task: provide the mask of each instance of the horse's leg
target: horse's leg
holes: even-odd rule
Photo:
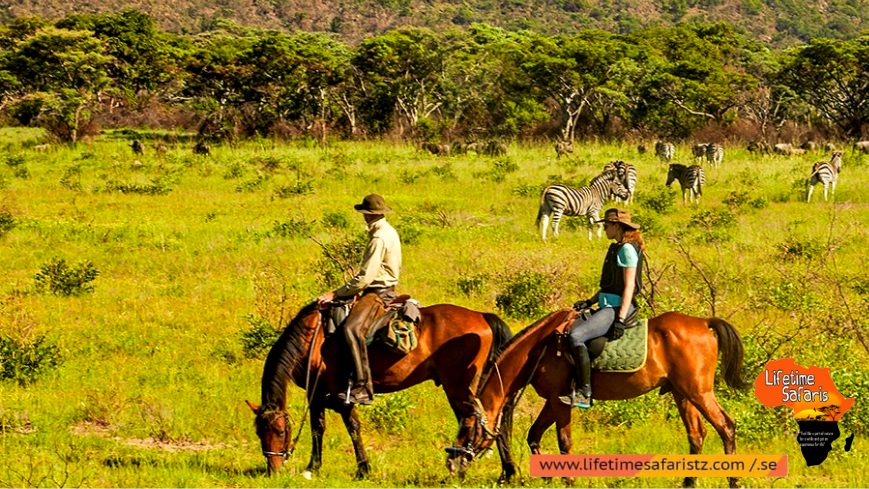
[[[729,414],[725,412],[715,397],[711,390],[695,399],[691,399],[692,402],[706,419],[711,423],[718,433],[722,440],[725,454],[735,454],[736,449],[735,434],[735,421]],[[739,487],[738,482],[738,478],[729,476],[728,480],[731,488]]]
[[[673,396],[686,429],[690,451],[692,455],[701,453],[706,434],[706,429],[701,415],[697,408],[685,397],[674,391]],[[696,477],[685,477],[683,483],[683,487],[696,487]]]
[[[554,418],[557,432],[560,454],[569,454],[572,446],[571,407],[563,404],[556,398],[549,398],[544,409],[549,408],[554,414]],[[567,477],[562,477],[566,487],[573,487],[573,478]]]
[[[370,471],[370,467],[361,437],[361,425],[353,404],[340,409],[340,413],[352,442],[357,462],[357,472],[355,478],[360,479],[367,478]]]
[[[312,447],[311,458],[306,469],[302,474],[304,478],[311,480],[315,474],[319,471],[322,461],[322,443],[325,430],[325,407],[322,399],[315,398],[311,401],[310,412],[312,443]]]

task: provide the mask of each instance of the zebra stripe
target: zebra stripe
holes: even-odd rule
[[[655,155],[663,161],[667,162],[671,161],[673,157],[675,152],[675,148],[673,144],[668,142],[663,142],[659,141],[655,143]]]
[[[678,180],[682,191],[683,201],[685,204],[689,197],[692,204],[695,200],[698,204],[702,193],[702,188],[705,183],[705,174],[702,168],[698,165],[693,165],[690,167],[680,164],[671,164],[669,168],[666,186],[670,186],[674,181]]]
[[[833,151],[830,162],[818,162],[813,165],[812,172],[808,180],[808,189],[807,202],[810,202],[814,187],[819,183],[823,183],[824,199],[826,203],[828,196],[828,186],[831,187],[831,196],[834,196],[838,175],[841,170],[843,151]]]
[[[606,200],[614,196],[627,198],[627,191],[613,172],[605,175],[599,175],[586,187],[575,189],[559,184],[546,187],[541,196],[537,222],[541,226],[542,238],[545,242],[547,230],[551,216],[553,235],[557,237],[559,223],[563,215],[574,216],[586,215],[590,241],[592,237],[592,231],[595,221],[599,220],[599,213]],[[598,230],[598,237],[602,236],[602,225]]]

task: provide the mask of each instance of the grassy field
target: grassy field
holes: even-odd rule
[[[395,212],[389,218],[403,237],[404,267],[400,289],[427,305],[444,302],[501,313],[515,332],[535,320],[496,310],[496,298],[529,272],[548,277],[538,290],[544,311],[564,307],[594,292],[607,240],[590,240],[578,219],[566,219],[560,237],[543,243],[534,224],[542,187],[555,181],[584,184],[611,160],[623,159],[639,168],[637,199],[630,207],[645,231],[655,303],[644,307],[646,316],[674,309],[698,316],[718,315],[737,325],[746,343],[749,375],[756,375],[767,360],[793,356],[799,364],[828,367],[841,392],[858,400],[839,423],[843,433],[858,433],[853,450],[844,453],[842,438],[824,464],[806,468],[795,440],[797,427],[788,410],[763,408],[750,392],[720,391],[719,399],[737,420],[738,453],[789,454],[791,471],[785,480],[742,479],[747,487],[867,487],[863,446],[869,427],[869,353],[865,345],[869,299],[865,244],[869,239],[869,157],[847,151],[835,198],[825,204],[819,187],[810,204],[805,202],[805,182],[813,162],[830,158],[820,152],[797,157],[759,156],[728,146],[721,168],[708,168],[702,203],[683,205],[677,188],[664,188],[667,166],[629,144],[581,144],[570,157],[557,160],[552,145],[510,146],[507,157],[459,156],[437,158],[409,146],[367,142],[283,143],[266,140],[213,147],[210,157],[193,156],[190,144],[170,145],[168,153],[133,155],[124,133],[103,134],[93,144],[35,151],[39,132],[6,128],[0,134],[0,334],[24,346],[42,339],[41,348],[61,361],[55,369],[43,365],[32,378],[0,380],[0,487],[348,487],[492,487],[500,470],[496,453],[476,463],[463,482],[447,477],[443,450],[455,436],[456,426],[442,392],[431,383],[378,398],[373,406],[360,408],[373,474],[369,481],[354,482],[355,461],[339,416],[328,413],[323,470],[312,482],[301,478],[311,445],[307,426],[285,472],[268,479],[246,399],[258,402],[263,358],[250,355],[242,339],[257,320],[280,326],[302,306],[332,286],[321,246],[363,235],[365,223],[351,207],[369,192],[381,193]],[[574,453],[687,453],[684,431],[671,397],[651,394],[631,402],[602,403],[574,418]],[[514,449],[524,471],[516,485],[561,487],[562,481],[529,478],[525,434],[542,405],[530,388],[517,409]],[[36,277],[56,276],[60,259],[71,269],[99,271],[90,290],[51,294]],[[577,479],[580,487],[677,487],[682,479]],[[289,396],[294,431],[302,418],[303,392],[292,386]],[[721,442],[712,432],[703,453],[721,453]],[[676,162],[691,163],[689,146],[677,146]],[[552,432],[544,437],[544,452],[558,452]],[[723,478],[703,478],[700,487],[725,485]]]

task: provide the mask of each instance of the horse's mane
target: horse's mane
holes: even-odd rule
[[[497,356],[489,363],[484,371],[478,384],[481,388],[485,385],[489,377],[494,370],[500,359],[508,356],[520,346],[516,346],[524,343],[524,339],[536,332],[541,327],[550,323],[550,317],[563,311],[556,311],[545,316],[522,330],[510,339],[501,349]]]
[[[310,326],[305,323],[305,319],[317,310],[317,303],[314,302],[303,307],[300,311],[288,324],[269,352],[264,366],[262,380],[262,406],[268,406],[277,407],[282,409],[286,407],[286,393],[287,385],[292,379],[292,374],[308,356],[308,350],[310,342],[310,332],[316,326]]]

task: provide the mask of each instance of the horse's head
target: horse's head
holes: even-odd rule
[[[487,417],[479,401],[475,399],[475,403],[471,405],[472,412],[462,418],[456,440],[452,446],[445,449],[448,454],[446,465],[452,476],[458,474],[460,478],[463,478],[470,464],[479,455],[489,449],[495,440],[496,434],[489,429]]]
[[[284,410],[275,408],[268,409],[264,406],[257,406],[251,402],[245,401],[255,414],[255,426],[257,434],[261,442],[262,452],[267,462],[267,468],[269,475],[281,468],[285,460],[294,450],[291,439],[291,427],[288,413]]]

